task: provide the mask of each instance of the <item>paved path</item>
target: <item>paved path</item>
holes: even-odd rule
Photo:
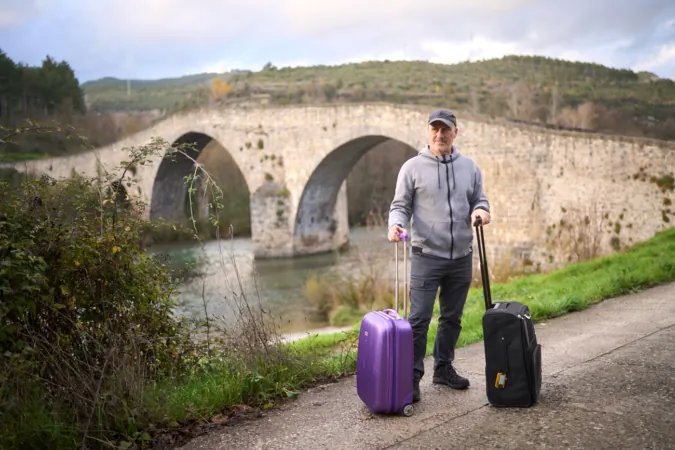
[[[543,371],[542,397],[539,405],[528,409],[498,409],[487,405],[483,372],[484,362],[482,342],[460,349],[457,353],[457,369],[471,379],[472,387],[465,391],[455,391],[431,384],[430,369],[422,382],[422,401],[416,405],[413,417],[371,417],[357,396],[354,377],[303,393],[298,400],[270,413],[261,419],[220,430],[192,441],[182,448],[187,450],[254,449],[422,449],[491,448],[656,449],[675,448],[675,283],[633,295],[607,300],[584,311],[570,314],[536,326],[542,347]],[[433,362],[427,357],[426,367],[430,368]]]

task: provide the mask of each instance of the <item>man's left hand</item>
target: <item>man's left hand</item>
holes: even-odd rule
[[[481,217],[481,226],[483,226],[489,224],[491,219],[491,214],[486,211],[482,209],[476,209],[472,214],[472,225],[474,224],[478,217]]]

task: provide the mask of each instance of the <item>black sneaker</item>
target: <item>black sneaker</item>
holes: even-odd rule
[[[452,365],[448,365],[446,366],[442,366],[435,369],[433,377],[433,384],[444,384],[454,389],[465,389],[469,387],[470,383],[468,379],[461,376],[457,374],[457,373]]]
[[[413,403],[419,402],[421,397],[420,392],[419,380],[414,380],[413,385]]]

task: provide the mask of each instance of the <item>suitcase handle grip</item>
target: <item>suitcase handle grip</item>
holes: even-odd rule
[[[400,316],[396,310],[392,309],[385,309],[382,311],[392,317],[396,318],[396,319],[400,318]]]
[[[403,292],[404,296],[403,307],[403,316],[406,320],[408,316],[408,292],[407,288],[408,282],[408,265],[407,261],[408,253],[408,246],[407,246],[409,235],[404,232],[399,234],[399,237],[403,242],[404,277],[404,287]],[[395,283],[395,310],[398,316],[399,304],[399,258],[398,254],[399,248],[399,241],[394,242],[395,250],[395,274],[396,278]]]

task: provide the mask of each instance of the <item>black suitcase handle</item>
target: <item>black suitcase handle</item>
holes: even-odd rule
[[[492,303],[487,260],[483,230],[481,217],[480,216],[476,218],[474,224],[478,245],[482,283],[486,310],[490,309],[493,305]]]

